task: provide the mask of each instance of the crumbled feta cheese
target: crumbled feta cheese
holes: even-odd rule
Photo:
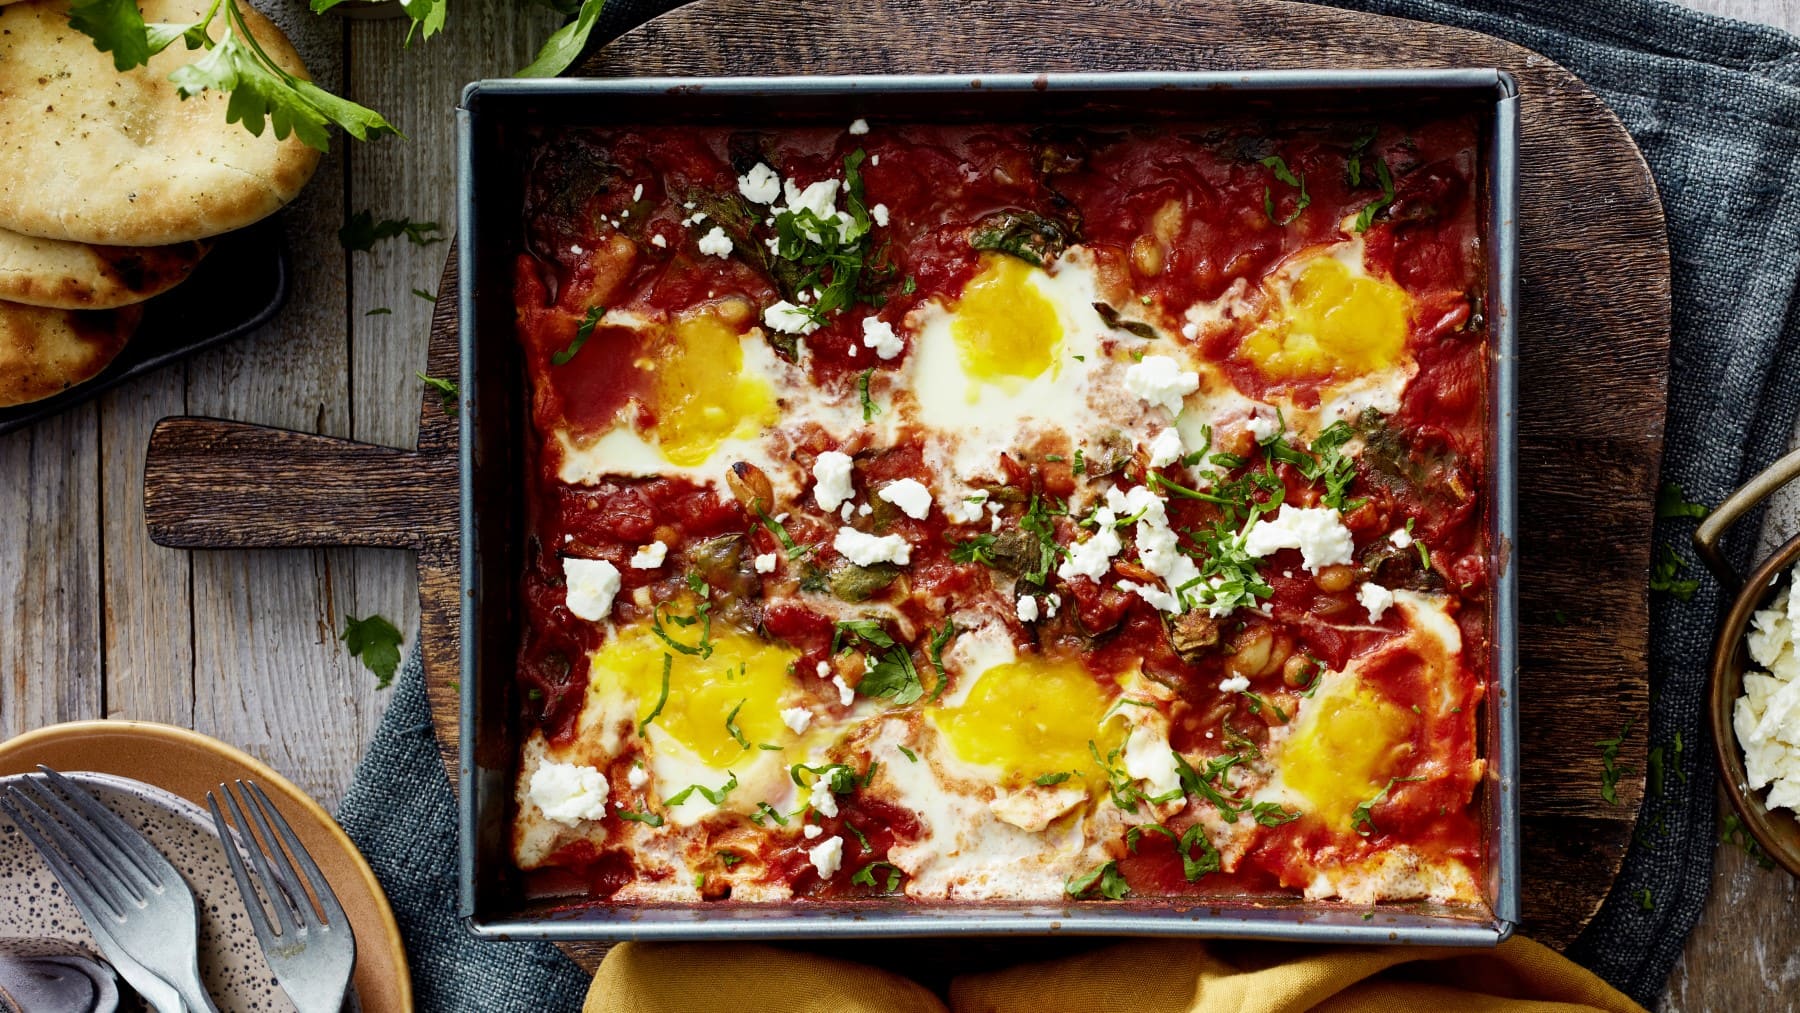
[[[866,135],[869,131],[869,125],[865,118],[856,118],[850,125],[847,132],[852,135]]]
[[[1250,684],[1248,679],[1240,674],[1227,678],[1219,683],[1219,691],[1225,693],[1233,693],[1246,691]]]
[[[906,566],[910,561],[910,545],[899,535],[873,536],[848,527],[840,527],[833,541],[833,547],[838,553],[857,565],[867,567],[883,561]]]
[[[841,706],[850,707],[855,699],[855,691],[839,675],[832,675],[832,682],[838,691]]]
[[[1174,753],[1165,734],[1159,729],[1139,724],[1129,735],[1121,756],[1122,764],[1127,775],[1147,783],[1151,796],[1165,796],[1179,791],[1181,784]]]
[[[805,824],[802,829],[803,836],[810,841],[819,838],[823,833],[822,827],[812,824]]]
[[[886,227],[889,223],[889,208],[883,203],[877,203],[869,209],[872,218],[877,226]]]
[[[1262,519],[1251,527],[1245,539],[1245,552],[1260,559],[1284,547],[1301,551],[1303,567],[1314,573],[1326,565],[1347,564],[1353,561],[1353,542],[1351,533],[1342,523],[1338,512],[1327,507],[1305,508],[1284,504],[1274,519]]]
[[[614,565],[607,561],[566,557],[562,560],[567,594],[566,603],[570,612],[579,618],[592,622],[602,621],[610,614],[614,598],[621,586],[621,575]]]
[[[701,253],[713,255],[723,259],[729,257],[733,249],[732,241],[720,226],[715,226],[699,239],[697,246]]]
[[[857,516],[868,516],[872,514],[872,508],[868,503],[864,503],[857,506]]]
[[[843,848],[843,838],[834,836],[824,841],[807,852],[811,863],[822,878],[829,878],[839,870],[841,864]]]
[[[984,490],[966,498],[957,500],[943,507],[945,513],[953,521],[964,524],[975,524],[980,522],[983,516],[983,506],[987,499],[987,494]]]
[[[1389,541],[1394,547],[1402,549],[1410,547],[1415,542],[1411,532],[1403,527],[1392,532],[1389,537]]]
[[[855,494],[852,478],[853,464],[850,456],[838,451],[825,451],[818,456],[812,468],[812,473],[815,479],[814,498],[823,511],[835,511],[840,504],[852,498]]]
[[[636,569],[656,569],[662,566],[666,557],[668,546],[658,539],[647,545],[639,548],[631,558],[629,562],[630,567]]]
[[[816,674],[821,678],[832,676],[832,667],[826,662],[822,661],[816,664],[815,669]]]
[[[848,357],[853,358],[857,357],[859,353],[856,345],[852,344],[847,346],[847,351]]]
[[[573,244],[569,247],[571,254],[578,256],[582,255],[584,253],[584,249],[579,245]]]
[[[1125,385],[1128,390],[1150,404],[1163,406],[1174,415],[1180,413],[1185,396],[1196,391],[1199,386],[1198,373],[1191,371],[1182,371],[1175,360],[1167,356],[1149,354],[1126,370]]]
[[[777,567],[777,553],[772,552],[755,555],[754,566],[756,572],[765,574],[774,572]]]
[[[1150,466],[1154,468],[1164,467],[1177,461],[1184,455],[1184,449],[1179,431],[1172,426],[1161,431],[1149,444]]]
[[[738,178],[738,190],[745,199],[757,204],[771,205],[781,193],[779,177],[771,167],[764,163],[758,162],[745,175]]]
[[[841,506],[838,512],[842,522],[847,523],[850,521],[855,512],[855,504],[850,501],[845,501]]]
[[[1039,617],[1039,602],[1032,596],[1022,596],[1016,602],[1016,613],[1018,620],[1022,623],[1028,623],[1035,622]]]
[[[1179,551],[1179,538],[1169,524],[1164,500],[1146,486],[1136,486],[1122,493],[1116,488],[1108,490],[1106,507],[1119,517],[1136,517],[1135,536],[1140,563],[1163,581],[1167,590],[1132,588],[1143,598],[1164,612],[1182,612],[1178,590],[1199,580],[1199,571],[1191,558]]]
[[[827,778],[820,777],[812,786],[808,804],[817,812],[826,817],[833,817],[838,815],[839,811],[835,796],[830,789]]]
[[[1066,581],[1080,575],[1096,581],[1110,570],[1112,558],[1122,550],[1122,542],[1113,525],[1116,519],[1111,510],[1103,508],[1095,514],[1100,528],[1087,540],[1069,545],[1066,558],[1058,567],[1057,575]]]
[[[1276,413],[1266,406],[1259,406],[1256,411],[1246,422],[1246,427],[1256,441],[1262,443],[1271,439],[1282,431],[1282,425]]]
[[[896,334],[891,324],[870,315],[862,320],[862,341],[864,345],[874,350],[881,360],[892,360],[904,350],[904,343]]]
[[[877,497],[898,507],[910,518],[921,520],[928,516],[932,502],[931,494],[926,486],[914,479],[906,478],[889,483],[877,492]]]
[[[796,735],[804,733],[811,723],[813,715],[809,710],[803,707],[784,708],[780,714],[783,721]]]
[[[1133,593],[1162,612],[1175,613],[1182,611],[1180,600],[1174,593],[1152,585],[1141,584],[1129,581],[1119,581],[1116,586],[1119,590]]]
[[[666,248],[668,244],[666,239],[660,234],[652,234],[649,239],[650,244],[659,248]]]
[[[1745,754],[1746,779],[1750,790],[1768,789],[1764,804],[1769,808],[1787,808],[1800,814],[1800,642],[1800,597],[1791,586],[1776,597],[1771,608],[1756,612],[1745,641],[1751,658],[1763,671],[1748,670],[1743,677],[1743,692],[1734,706],[1733,725],[1737,739]],[[1793,578],[1800,581],[1800,566]]]
[[[640,183],[634,187],[633,196],[632,198],[634,202],[642,199],[644,191],[644,186]]]
[[[1197,323],[1190,321],[1181,325],[1180,332],[1183,337],[1191,341],[1199,338],[1199,329]]]
[[[1057,614],[1062,602],[1060,594],[1054,592],[1045,596],[1043,600],[1046,618],[1054,618]]]
[[[818,324],[810,314],[800,307],[785,300],[780,300],[769,306],[763,313],[763,320],[766,325],[775,330],[784,333],[808,335],[818,328]]]
[[[528,790],[529,797],[547,819],[572,827],[584,820],[598,820],[604,816],[609,786],[603,774],[594,767],[544,760],[533,773]]]
[[[870,156],[869,163],[872,166],[878,166],[880,163],[880,154],[875,154]]]
[[[801,189],[790,179],[782,182],[788,210],[794,212],[810,212],[821,221],[836,221],[836,230],[841,241],[854,240],[854,221],[848,214],[838,211],[835,206],[840,181],[835,179],[820,180]],[[795,222],[800,231],[816,243],[824,238],[811,223],[803,217]]]
[[[1369,582],[1361,585],[1358,590],[1358,601],[1366,608],[1371,622],[1379,622],[1387,610],[1393,605],[1395,598],[1391,590],[1375,583]]]

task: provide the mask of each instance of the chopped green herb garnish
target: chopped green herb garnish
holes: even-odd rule
[[[414,245],[422,247],[445,241],[447,237],[442,235],[437,222],[413,222],[408,219],[384,219],[377,221],[371,210],[363,210],[352,215],[338,233],[340,243],[345,250],[355,252],[368,252],[380,240],[403,236]]]
[[[776,824],[785,827],[790,822],[784,817],[766,801],[757,802],[756,811],[748,818],[757,825],[762,826],[765,819],[773,820]]]
[[[888,871],[885,878],[884,892],[889,893],[897,892],[903,873],[899,867],[887,861],[877,861],[866,866],[852,876],[851,881],[853,885],[876,887],[874,871],[885,867]]]
[[[424,300],[435,304],[437,300],[437,294],[418,288],[412,288],[411,293]]]
[[[904,745],[896,747],[910,762],[918,763],[918,758],[914,752]]]
[[[1130,888],[1114,861],[1109,861],[1089,872],[1072,877],[1067,882],[1065,888],[1068,895],[1075,898],[1091,897],[1096,890],[1099,895],[1112,900],[1120,900],[1129,894]]]
[[[360,660],[367,669],[377,677],[377,689],[384,689],[391,685],[400,660],[401,633],[389,620],[379,615],[371,615],[363,619],[345,615],[346,626],[340,638],[351,656]]]
[[[578,325],[575,335],[569,345],[551,356],[551,362],[558,366],[565,365],[576,356],[591,336],[598,323],[608,310],[604,307],[589,307],[583,319]]]
[[[1394,784],[1408,782],[1420,782],[1427,779],[1422,776],[1410,776],[1406,777],[1392,777],[1375,796],[1354,808],[1349,826],[1360,835],[1365,837],[1377,830],[1372,817],[1372,808],[1386,800]]]
[[[659,716],[668,700],[673,659],[672,655],[665,653],[661,677],[661,687],[658,700],[649,714],[639,722],[637,730],[640,737],[644,737],[648,726]]]
[[[1310,204],[1311,199],[1307,189],[1304,177],[1297,177],[1290,171],[1281,157],[1272,155],[1260,160],[1262,165],[1271,169],[1278,181],[1292,187],[1297,187],[1299,192],[1292,212],[1283,218],[1277,218],[1271,187],[1265,186],[1264,201],[1264,209],[1269,221],[1279,226],[1285,226],[1295,221]]]
[[[1067,781],[1075,775],[1069,771],[1042,774],[1033,781],[1037,786],[1054,786]]]
[[[1618,753],[1623,742],[1629,734],[1635,719],[1630,719],[1617,736],[1597,741],[1596,745],[1600,748],[1603,767],[1600,795],[1605,802],[1616,805],[1618,801],[1616,787],[1620,776],[1624,769],[1617,765]]]
[[[728,715],[725,722],[727,731],[731,738],[744,748],[748,749],[750,744],[736,723],[737,716],[747,701],[746,699],[738,702]]]
[[[619,818],[628,821],[641,823],[653,827],[659,827],[664,825],[664,817],[660,814],[644,811],[619,810],[615,813]]]
[[[949,558],[955,563],[974,563],[992,567],[996,564],[991,554],[997,540],[994,534],[980,534],[973,538],[963,541],[952,547]]]
[[[730,868],[744,861],[743,857],[732,852],[728,851],[718,851],[716,854],[720,861],[726,868]]]
[[[717,789],[709,789],[699,784],[693,784],[665,800],[665,804],[671,807],[682,804],[695,792],[699,793],[715,806],[721,804],[731,791],[738,787],[738,782],[734,772],[730,774],[728,782]]]
[[[448,414],[452,415],[456,413],[460,391],[459,386],[456,382],[446,379],[427,375],[416,371],[415,375],[427,386],[438,392],[442,402],[443,410]]]
[[[1382,196],[1365,206],[1358,214],[1352,229],[1359,233],[1364,232],[1372,225],[1375,215],[1392,203],[1395,195],[1392,177],[1384,160],[1377,160],[1375,164],[1377,176],[1383,191]]]
[[[874,368],[867,369],[859,376],[858,385],[859,398],[865,422],[872,421],[875,416],[881,412],[880,408],[873,400],[870,393],[870,384]]]
[[[1682,601],[1690,601],[1700,585],[1697,579],[1681,579],[1680,574],[1686,569],[1686,564],[1671,546],[1665,545],[1660,548],[1657,559],[1653,563],[1649,585],[1651,592],[1662,592]]]
[[[937,673],[937,684],[932,693],[932,700],[935,701],[940,698],[948,683],[947,672],[943,664],[942,653],[947,644],[957,631],[953,621],[947,619],[943,628],[935,632],[928,646],[928,657]]]
[[[1652,892],[1649,887],[1643,887],[1638,890],[1636,895],[1642,910],[1647,911],[1655,910],[1654,900]]]

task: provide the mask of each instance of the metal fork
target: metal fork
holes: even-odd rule
[[[7,786],[0,806],[40,851],[102,946],[113,945],[128,958],[114,963],[133,985],[160,1010],[218,1013],[199,978],[197,910],[192,892],[173,865],[136,830],[69,779],[41,764],[42,774],[23,779],[32,789],[29,793],[15,783]],[[175,1005],[169,1005],[168,990],[178,995]]]
[[[206,798],[256,935],[271,969],[299,1013],[336,1013],[343,1007],[355,962],[355,938],[345,914],[322,873],[263,790],[253,782],[235,781],[261,836],[260,846],[235,796],[226,784],[218,785],[232,816],[229,826],[212,791]],[[233,829],[256,870],[251,875],[233,842]],[[317,912],[301,883],[297,862],[317,901]],[[274,912],[276,925],[272,927],[258,888]]]

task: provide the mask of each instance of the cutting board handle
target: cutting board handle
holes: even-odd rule
[[[144,472],[145,519],[153,542],[178,548],[249,548],[352,546],[420,549],[442,540],[455,541],[458,494],[454,459],[305,433],[210,418],[176,417],[161,419],[151,435]]]

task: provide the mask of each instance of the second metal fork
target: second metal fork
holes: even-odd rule
[[[337,1013],[344,1003],[355,961],[354,935],[343,910],[319,868],[258,784],[241,780],[235,782],[261,836],[261,847],[236,797],[224,783],[218,789],[231,813],[229,826],[212,791],[206,798],[256,935],[271,969],[299,1013]],[[234,844],[234,830],[255,869],[252,875]],[[317,899],[318,911],[309,899],[296,862]],[[260,896],[266,896],[275,918],[273,926]]]

